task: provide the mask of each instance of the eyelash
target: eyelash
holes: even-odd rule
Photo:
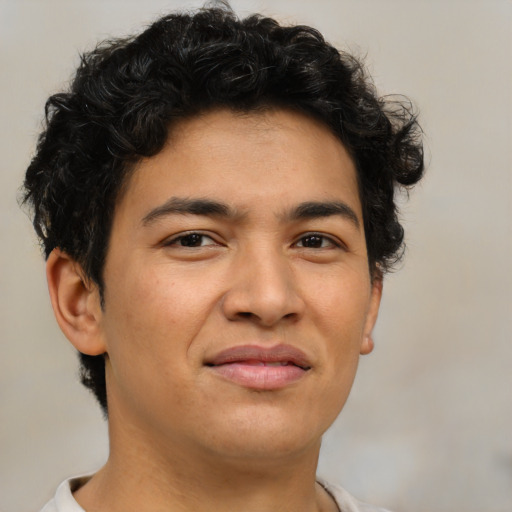
[[[323,233],[315,232],[307,232],[309,233],[302,234],[293,245],[302,249],[328,249],[332,246],[346,250],[346,246],[339,240]],[[164,242],[163,246],[178,246],[180,241],[186,240],[188,238],[197,237],[201,240],[195,240],[203,242],[205,239],[209,239],[213,242],[205,245],[201,243],[195,246],[193,241],[191,244],[181,244],[180,247],[186,247],[193,248],[206,247],[212,245],[218,245],[218,242],[212,237],[204,233],[195,231],[189,231],[191,232],[186,232],[172,238]],[[304,243],[307,238],[312,239],[316,239],[320,241],[321,247],[314,247],[298,246],[300,242]],[[326,241],[329,246],[322,246]]]
[[[203,247],[211,245],[219,245],[212,237],[201,232],[193,231],[189,231],[191,232],[186,232],[167,240],[162,244],[165,246],[178,246],[179,242],[188,239],[186,238],[199,237],[203,240],[202,241],[206,238],[210,239],[214,243],[204,245],[200,244],[201,245],[181,245],[181,247],[187,247],[192,248]]]
[[[300,236],[295,244],[293,244],[297,246],[298,242],[302,242],[306,239],[310,238],[311,239],[313,238],[320,239],[322,245],[325,242],[337,248],[346,249],[345,245],[338,239],[319,232],[310,232],[304,234]],[[314,247],[311,249],[328,249],[332,247]],[[303,246],[299,248],[310,249],[310,247],[305,247]]]

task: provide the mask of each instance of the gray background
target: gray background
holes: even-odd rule
[[[367,56],[367,62],[381,93],[406,93],[420,106],[430,166],[426,179],[402,209],[407,231],[408,252],[403,270],[386,278],[384,300],[376,335],[376,351],[362,360],[354,391],[341,417],[325,437],[319,474],[341,483],[360,498],[404,512],[503,512],[512,510],[512,276],[510,260],[512,251],[512,97],[512,3],[508,0],[465,1],[377,0],[232,0],[238,13],[261,11],[285,21],[307,23],[318,27],[333,44]],[[36,511],[52,494],[57,484],[68,476],[94,470],[105,460],[107,449],[106,426],[91,396],[77,384],[75,354],[55,325],[47,296],[43,264],[29,221],[16,204],[16,194],[35,144],[45,99],[70,77],[80,51],[109,35],[125,35],[172,8],[198,6],[199,2],[146,0],[138,1],[0,0],[0,234],[0,331],[2,352],[0,366],[0,511]]]

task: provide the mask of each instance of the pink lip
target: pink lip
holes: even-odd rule
[[[279,345],[269,348],[253,345],[244,345],[230,348],[222,351],[205,363],[212,371],[226,379],[242,386],[254,389],[265,390],[279,389],[299,380],[304,376],[311,366],[305,354],[297,348],[287,345]]]

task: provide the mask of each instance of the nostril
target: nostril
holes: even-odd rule
[[[255,289],[245,286],[232,287],[223,297],[221,304],[222,313],[231,321],[254,322],[262,326],[268,327],[273,326],[281,321],[294,322],[300,319],[304,305],[300,297],[292,290],[277,290],[281,293],[271,293],[273,290]]]

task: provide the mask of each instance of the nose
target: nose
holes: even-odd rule
[[[277,250],[272,251],[261,249],[241,255],[233,264],[230,276],[230,287],[223,297],[222,306],[224,314],[230,321],[252,321],[264,327],[272,327],[283,321],[296,321],[303,315],[305,304],[297,288],[297,280],[288,258]]]

